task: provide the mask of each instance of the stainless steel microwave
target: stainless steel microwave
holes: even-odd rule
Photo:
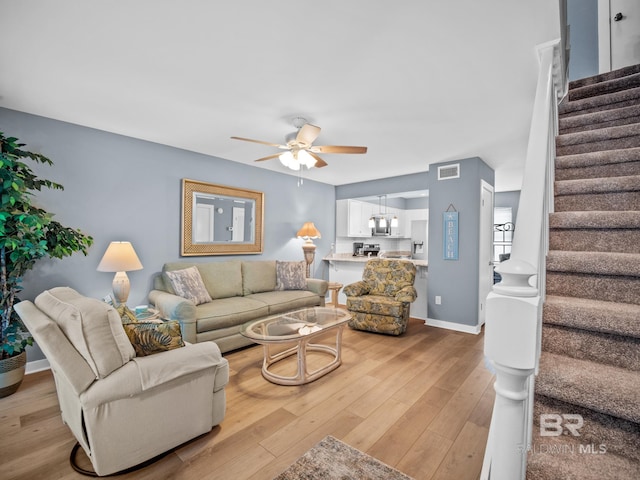
[[[389,236],[391,233],[390,219],[384,216],[380,215],[373,215],[374,222],[374,226],[372,228],[372,236]],[[383,227],[382,223],[383,218],[385,221]]]

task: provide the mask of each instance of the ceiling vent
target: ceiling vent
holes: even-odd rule
[[[452,164],[450,165],[438,166],[438,180],[444,180],[458,178],[460,177],[460,164]]]

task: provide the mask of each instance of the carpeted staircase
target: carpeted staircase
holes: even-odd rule
[[[529,454],[527,480],[570,479],[640,479],[640,64],[606,74],[571,82],[568,97],[559,105],[560,133],[556,140],[555,213],[550,215],[550,250],[547,260],[547,280],[542,332],[542,353],[535,391],[533,447]],[[583,426],[574,429],[580,436],[575,436],[565,427],[562,436],[541,436],[555,431],[553,426],[540,427],[540,414],[582,415]],[[563,426],[579,426],[580,417],[565,417]]]

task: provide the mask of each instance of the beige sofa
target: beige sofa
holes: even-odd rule
[[[34,301],[22,301],[14,308],[48,359],[54,376],[62,418],[90,459],[96,473],[101,477],[135,466],[208,431],[223,420],[226,407],[225,387],[229,378],[229,365],[213,342],[185,346],[144,356],[137,356],[124,328],[119,314],[113,307],[99,300],[85,297],[69,287],[59,287],[43,292]]]
[[[300,262],[282,262],[261,260],[251,261],[232,260],[200,263],[190,262],[174,262],[165,264],[162,272],[154,278],[154,288],[149,295],[149,303],[160,311],[163,317],[180,321],[184,341],[193,342],[214,341],[223,353],[245,346],[254,344],[240,333],[242,325],[249,321],[308,307],[317,306],[324,306],[328,284],[326,280],[307,278],[303,289],[287,289],[279,290],[278,275],[283,264],[294,264]],[[176,295],[166,272],[181,270],[193,266],[197,268],[207,291],[213,300],[197,305],[192,301]]]

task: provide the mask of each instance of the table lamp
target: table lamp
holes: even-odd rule
[[[313,222],[306,222],[297,233],[298,238],[302,238],[306,240],[302,247],[306,263],[306,277],[310,278],[310,265],[314,261],[316,246],[311,240],[315,238],[321,238],[321,235],[315,226]]]
[[[130,242],[118,241],[111,242],[97,268],[98,271],[111,272],[116,272],[112,283],[112,287],[115,301],[119,304],[125,304],[128,298],[130,290],[130,283],[126,271],[141,270],[143,267],[133,247]]]

